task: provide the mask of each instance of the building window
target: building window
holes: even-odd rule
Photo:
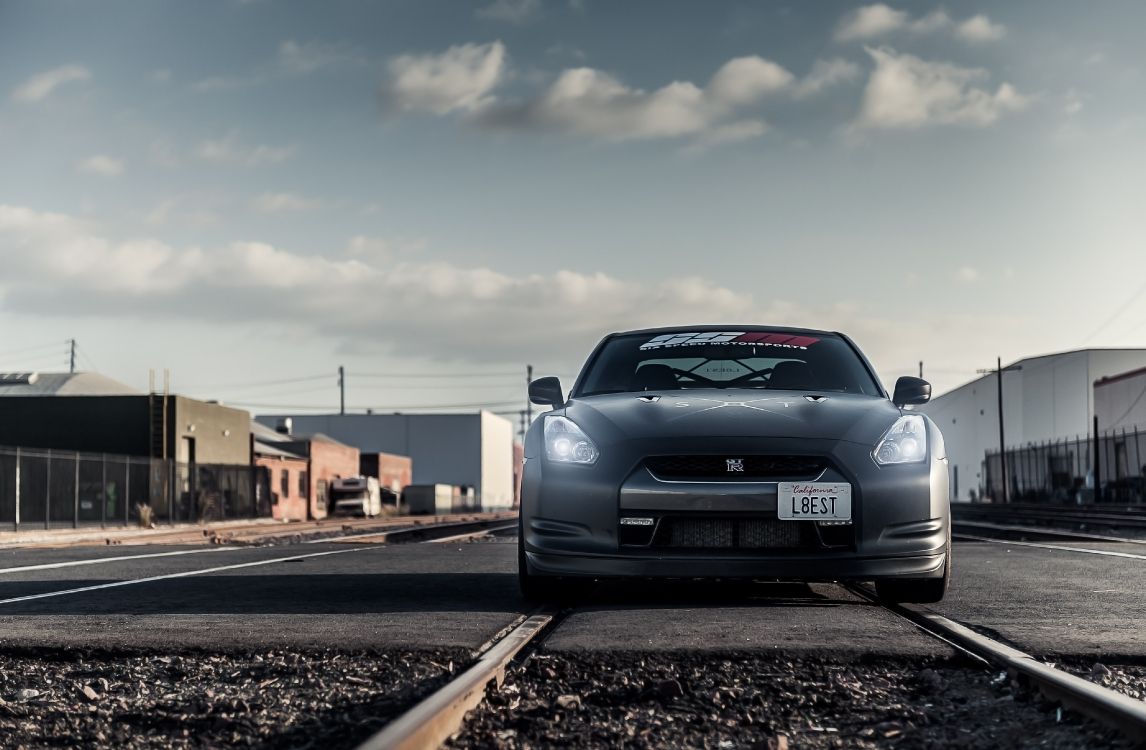
[[[309,492],[308,481],[308,472],[304,470],[299,472],[299,481],[298,485],[300,497],[304,498],[308,497]]]
[[[284,499],[290,496],[289,469],[283,469],[281,477],[281,494]]]

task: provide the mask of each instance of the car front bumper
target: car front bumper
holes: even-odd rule
[[[661,578],[751,578],[777,580],[814,581],[869,580],[896,578],[910,578],[917,579],[942,577],[946,553],[891,557],[836,556],[824,554],[778,557],[756,556],[654,555],[584,555],[526,552],[530,572],[541,575],[602,578],[621,577]]]
[[[950,517],[947,462],[939,457],[914,465],[879,467],[870,459],[870,447],[839,441],[803,441],[756,439],[750,446],[740,441],[708,438],[674,449],[697,454],[790,453],[829,456],[832,465],[818,481],[849,482],[853,489],[853,519],[844,545],[826,544],[821,548],[775,549],[769,548],[695,549],[626,543],[619,520],[627,516],[654,518],[753,519],[776,523],[777,487],[775,482],[687,482],[658,480],[643,468],[640,457],[655,454],[657,446],[638,446],[610,461],[606,455],[595,467],[555,466],[537,458],[525,461],[522,485],[522,530],[528,570],[532,574],[556,576],[701,578],[744,577],[790,580],[870,580],[888,578],[941,578],[948,551]]]

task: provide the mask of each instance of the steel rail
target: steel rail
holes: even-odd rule
[[[952,643],[986,661],[1011,673],[1025,676],[1048,698],[1102,723],[1116,727],[1135,742],[1146,742],[1146,703],[1061,670],[1038,660],[1031,655],[982,635],[965,626],[924,608],[916,608],[883,602],[872,591],[861,585],[850,584],[845,587],[865,599],[882,607],[946,642]]]
[[[417,704],[359,746],[357,750],[421,750],[438,747],[461,728],[467,712],[482,702],[488,685],[495,680],[499,688],[504,678],[506,668],[513,658],[552,623],[556,614],[552,612],[541,612],[528,617],[481,653],[476,663],[458,676]]]
[[[482,519],[445,523],[435,523],[404,527],[376,532],[357,533],[351,532],[331,537],[308,540],[304,544],[343,543],[356,544],[364,540],[370,540],[374,543],[423,542],[443,542],[517,527],[517,522],[501,518],[496,519]]]
[[[969,507],[953,505],[953,516],[957,519],[977,520],[1000,519],[1025,519],[1059,523],[1100,525],[1105,526],[1123,526],[1129,528],[1146,528],[1146,509],[1136,511],[1084,510],[1076,506],[1015,507],[1006,505]]]
[[[1146,545],[1146,539],[1139,539],[1124,537],[1120,537],[1048,527],[1035,527],[967,520],[953,519],[952,523],[953,529],[963,528],[978,529],[997,532],[1020,533],[1028,536],[1053,537],[1057,540],[1069,540],[1123,543]],[[957,529],[954,534],[959,537]]]

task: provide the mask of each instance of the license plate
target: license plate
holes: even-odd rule
[[[788,520],[852,520],[851,496],[851,485],[847,483],[816,483],[780,482],[778,486],[778,500],[777,511],[779,519]]]

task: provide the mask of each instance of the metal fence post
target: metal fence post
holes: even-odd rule
[[[123,526],[128,526],[129,522],[130,490],[130,480],[131,458],[124,458],[125,470],[125,477],[124,500],[123,505],[124,509],[123,514]]]
[[[19,531],[20,521],[21,497],[21,450],[18,446],[16,450],[14,483],[15,489],[14,531]]]
[[[74,496],[73,519],[73,528],[78,528],[80,500],[80,454],[77,452],[74,459]]]
[[[1139,441],[1140,430],[1136,428],[1134,433],[1135,441],[1135,475],[1146,480],[1146,476],[1143,476],[1143,468],[1141,461]],[[1145,493],[1146,487],[1140,486],[1137,499],[1139,503],[1146,500]]]
[[[107,496],[107,455],[102,453],[101,506],[101,528],[106,526]]]
[[[50,508],[51,486],[51,469],[52,465],[51,454],[51,450],[47,449],[46,466],[45,507],[44,505],[45,512],[44,527],[46,530],[50,528]]]

